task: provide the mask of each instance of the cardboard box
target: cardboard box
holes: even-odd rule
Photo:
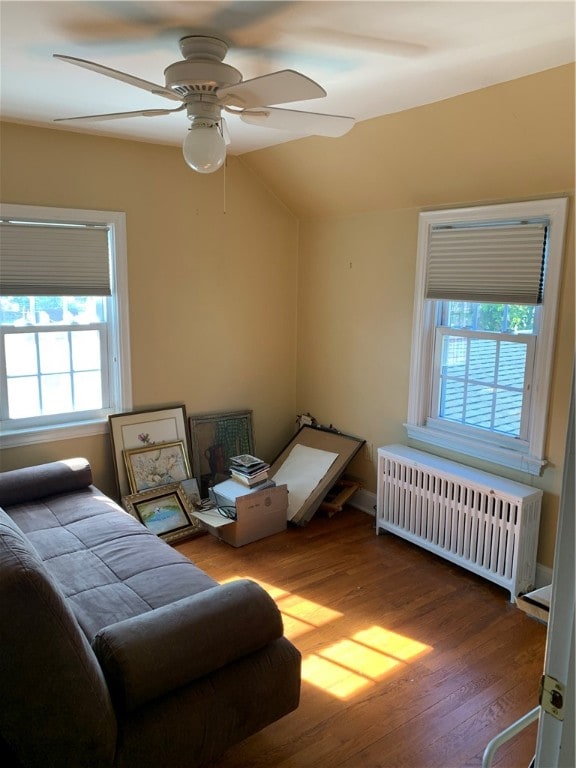
[[[288,494],[287,485],[280,485],[259,491],[240,495],[236,498],[236,521],[232,520],[220,514],[217,509],[206,511],[193,512],[193,515],[205,525],[210,533],[216,537],[235,547],[239,547],[287,529]]]

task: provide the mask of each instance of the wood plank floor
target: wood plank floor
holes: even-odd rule
[[[476,768],[481,766],[483,750],[490,739],[536,705],[544,658],[546,627],[510,604],[508,592],[394,536],[375,536],[373,517],[347,507],[330,519],[317,513],[305,528],[295,528],[237,549],[206,535],[177,545],[179,550],[219,581],[248,576],[268,588],[283,613],[286,633],[303,655],[303,683],[300,709],[228,751],[216,768]],[[498,768],[527,768],[535,752],[536,724],[498,751],[494,765]]]

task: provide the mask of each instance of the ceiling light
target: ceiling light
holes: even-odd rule
[[[222,166],[226,157],[226,145],[217,121],[204,118],[194,118],[183,144],[183,155],[187,164],[195,171],[206,174],[214,172]]]

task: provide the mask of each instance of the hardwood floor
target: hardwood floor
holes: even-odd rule
[[[474,768],[481,766],[483,750],[490,739],[536,705],[544,657],[546,627],[510,604],[508,592],[394,536],[375,536],[373,518],[349,507],[330,519],[317,514],[305,528],[295,528],[237,549],[206,535],[180,544],[177,548],[219,581],[248,576],[264,585],[276,600],[284,616],[285,633],[303,653],[303,681],[300,709],[228,751],[216,768]],[[496,752],[495,768],[528,768],[535,750],[536,724]]]

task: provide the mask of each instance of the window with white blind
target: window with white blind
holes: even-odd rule
[[[76,210],[3,204],[0,208],[0,420],[3,447],[104,432],[109,414],[125,409],[131,405],[126,272],[125,215],[117,212]]]
[[[420,213],[408,419],[405,427],[410,438],[538,475],[545,463],[544,450],[549,389],[565,227],[567,202],[564,198]]]

